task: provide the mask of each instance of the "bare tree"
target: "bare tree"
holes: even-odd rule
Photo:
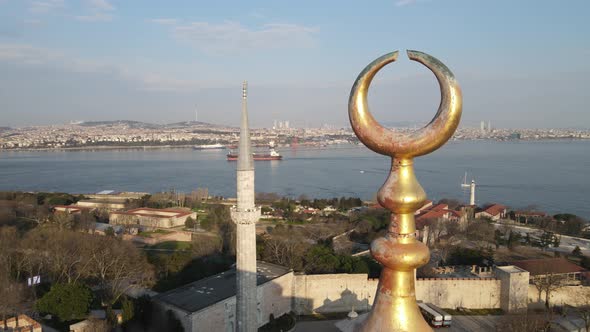
[[[504,315],[498,323],[496,327],[496,331],[501,332],[532,332],[545,331],[549,328],[550,322],[550,317],[546,314],[536,314],[527,312],[527,313],[518,314]]]
[[[532,278],[532,282],[535,286],[538,292],[538,297],[540,301],[541,299],[542,293],[545,292],[545,306],[548,310],[550,306],[550,301],[551,293],[563,287],[564,285],[565,278],[563,275],[551,273],[545,274],[547,275],[536,276]]]
[[[66,212],[56,211],[53,215],[52,219],[54,224],[61,230],[68,229],[72,229],[74,225],[74,219],[72,215],[70,213]]]
[[[23,285],[11,280],[10,276],[1,271],[0,274],[0,300],[0,320],[5,320],[6,318],[17,314],[24,309],[26,296],[25,295],[25,290]],[[1,329],[4,326],[0,326]]]
[[[431,219],[427,220],[428,230],[429,234],[428,235],[428,241],[432,244],[439,243],[440,241],[441,236],[444,234],[445,230],[444,224],[442,220],[437,218],[435,219]]]
[[[495,231],[494,226],[488,222],[483,220],[475,220],[468,224],[466,231],[466,235],[469,240],[478,241],[488,243],[494,243],[494,239]]]
[[[195,257],[202,257],[209,256],[215,254],[221,253],[223,247],[223,243],[221,238],[217,237],[207,236],[207,239],[199,238],[192,241],[191,250]]]
[[[22,239],[21,246],[23,254],[22,258],[28,268],[27,272],[33,275],[46,271],[53,281],[63,283],[74,283],[88,276],[90,262],[88,261],[86,253],[89,240],[92,236],[86,234],[69,231],[62,231],[51,228],[47,228],[30,232]]]
[[[153,271],[146,258],[139,250],[130,243],[111,237],[94,237],[90,240],[89,255],[88,259],[91,263],[91,268],[90,275],[97,280],[99,286],[104,292],[104,300],[110,305],[114,304],[126,291],[135,285],[147,286],[153,282]]]
[[[278,237],[274,237],[265,240],[263,258],[273,263],[289,267],[289,268],[298,270],[302,269],[303,260],[303,256],[307,247],[305,243],[299,239]]]
[[[457,221],[451,220],[445,220],[444,223],[445,232],[448,236],[452,237],[457,235],[461,232],[459,223]]]

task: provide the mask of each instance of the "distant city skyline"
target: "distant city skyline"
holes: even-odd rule
[[[234,126],[239,124],[241,81],[249,80],[250,121],[253,127],[272,127],[274,120],[289,121],[291,127],[330,125],[348,126],[347,101],[352,83],[362,68],[376,57],[394,50],[402,51],[399,62],[389,66],[376,78],[370,98],[372,110],[379,121],[426,124],[434,115],[439,101],[437,82],[427,69],[406,59],[405,49],[418,49],[439,58],[454,72],[462,87],[464,96],[464,114],[461,126],[478,127],[481,121],[491,121],[494,128],[590,128],[587,88],[590,84],[589,44],[590,24],[585,18],[590,6],[589,1],[512,1],[478,2],[463,0],[391,0],[369,5],[356,2],[321,2],[303,1],[296,4],[254,1],[229,5],[206,2],[180,1],[165,4],[152,1],[66,0],[0,1],[0,126],[17,127],[66,123],[73,121],[133,120],[160,124],[194,120],[197,112],[199,121]]]

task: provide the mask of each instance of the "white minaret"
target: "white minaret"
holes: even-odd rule
[[[231,209],[231,218],[236,224],[236,267],[237,271],[236,314],[236,332],[254,332],[258,330],[257,304],[256,251],[256,243],[255,224],[260,216],[260,208],[255,206],[255,194],[254,185],[255,181],[254,164],[251,149],[247,109],[247,82],[243,82],[243,86],[241,122],[237,168],[237,205]]]
[[[475,186],[476,188],[475,180],[472,179],[471,185],[470,188],[470,205],[474,206],[475,204]]]

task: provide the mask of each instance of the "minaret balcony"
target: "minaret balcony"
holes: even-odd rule
[[[260,219],[261,213],[261,207],[255,207],[244,209],[240,209],[236,206],[232,206],[230,209],[231,218],[235,224],[249,224],[256,223]]]

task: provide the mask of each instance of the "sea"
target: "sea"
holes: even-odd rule
[[[469,199],[469,188],[460,187],[464,179],[476,181],[476,204],[500,203],[515,209],[533,209],[552,213],[572,213],[590,220],[590,140],[500,141],[477,140],[473,141],[451,141],[435,152],[415,159],[415,167],[418,180],[431,200],[451,198],[467,203]],[[189,192],[199,187],[208,188],[211,195],[235,197],[235,162],[226,161],[226,150],[195,150],[188,148],[140,148],[133,149],[56,150],[36,151],[0,151],[0,190],[41,191],[79,193],[93,193],[105,190],[147,192],[151,193],[170,190]],[[285,157],[280,161],[255,161],[257,192],[275,193],[294,198],[304,195],[310,198],[325,198],[351,196],[372,200],[388,175],[391,163],[389,158],[375,153],[361,145],[344,144],[321,147],[290,147],[277,150]]]

